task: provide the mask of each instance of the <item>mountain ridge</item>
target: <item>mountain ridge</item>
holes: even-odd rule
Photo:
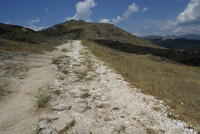
[[[169,39],[181,39],[182,38],[192,40],[200,40],[200,34],[183,34],[181,35],[165,35],[167,36],[153,35],[146,36],[143,38],[150,39],[164,39],[162,40]]]

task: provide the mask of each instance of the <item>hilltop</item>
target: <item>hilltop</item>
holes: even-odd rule
[[[14,49],[13,46],[17,49],[23,49],[24,46],[27,50],[28,45],[30,46],[29,50],[33,47],[35,51],[37,48],[40,49],[43,47],[52,49],[53,45],[51,44],[61,44],[67,40],[90,40],[94,41],[103,40],[107,42],[108,41],[117,41],[127,43],[131,43],[132,45],[139,46],[145,46],[155,48],[162,48],[159,46],[155,45],[149,41],[135,36],[111,24],[100,23],[96,23],[80,21],[73,20],[71,21],[70,21],[55,25],[51,27],[44,29],[40,31],[35,31],[31,29],[20,26],[5,24],[0,23],[0,40],[1,44],[0,48],[3,49],[10,49],[10,48]],[[49,46],[46,45],[49,44]]]
[[[72,20],[70,21],[55,25],[49,28],[48,28],[38,32],[47,37],[51,37],[64,38],[70,39],[89,40],[94,40],[92,41],[99,40],[108,40],[124,42],[134,44],[132,45],[143,46],[154,47],[158,48],[159,47],[150,42],[146,40],[135,36],[117,27],[112,24],[104,23],[97,23],[81,21]]]

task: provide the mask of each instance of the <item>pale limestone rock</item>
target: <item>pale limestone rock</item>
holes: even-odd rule
[[[57,120],[55,120],[52,124],[52,128],[56,129],[58,132],[64,131],[63,130],[67,127],[72,127],[70,125],[74,124],[75,122],[75,121],[74,117],[64,117],[62,118],[61,118]]]

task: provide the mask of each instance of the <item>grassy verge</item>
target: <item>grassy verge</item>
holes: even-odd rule
[[[31,52],[40,53],[44,51],[50,51],[54,50],[55,47],[61,44],[68,42],[67,40],[57,40],[53,41],[51,40],[48,42],[35,43],[31,43],[20,41],[16,41],[5,39],[0,39],[0,50],[18,51],[25,52]]]
[[[127,53],[117,51],[88,41],[83,41],[83,44],[88,47],[91,52],[102,60],[106,62],[109,66],[113,68],[120,74],[130,83],[137,86],[139,88],[145,93],[150,94],[156,97],[165,101],[171,108],[173,112],[181,115],[175,119],[180,119],[184,120],[190,124],[194,127],[199,130],[200,126],[200,92],[199,94],[200,88],[200,68],[167,62],[162,60],[157,60],[160,58],[150,55],[138,55]]]

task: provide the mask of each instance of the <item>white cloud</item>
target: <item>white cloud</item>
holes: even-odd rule
[[[133,13],[138,11],[139,9],[139,7],[134,3],[131,4],[133,5],[129,5],[128,9],[124,12],[123,17],[124,18],[129,18],[129,16]]]
[[[134,32],[130,34],[137,36],[140,36],[140,33],[138,32]]]
[[[33,19],[27,22],[28,24],[32,24],[40,22],[40,19],[38,18],[34,18],[36,19]]]
[[[144,12],[145,12],[149,10],[149,9],[150,8],[146,7],[141,10]]]
[[[181,13],[179,14],[176,21],[177,21],[177,23],[185,24],[188,23],[194,23],[198,22],[199,24],[200,20],[200,0],[191,0],[191,1],[188,5],[186,9]]]
[[[134,13],[138,11],[139,11],[139,7],[134,3],[130,4],[132,5],[129,5],[125,12],[124,12],[122,16],[119,16],[115,18],[111,19],[101,19],[100,22],[103,23],[110,23],[114,24],[119,23],[119,22],[127,19]]]
[[[118,23],[124,19],[125,18],[123,18],[120,16],[117,17],[112,19],[111,22],[111,23],[115,24]]]
[[[104,18],[106,19],[102,19],[101,18],[100,23],[110,23],[110,19]]]
[[[182,34],[195,33],[193,32],[198,33],[200,33],[200,25],[189,25],[187,26],[182,26],[181,28],[181,26],[174,29],[172,32],[176,34]]]
[[[33,26],[29,26],[27,27],[34,30],[37,31],[47,28],[48,27],[44,27],[32,25]]]
[[[200,0],[191,0],[187,6],[184,10],[184,11],[179,14],[176,19],[177,20],[170,20],[160,29],[163,30],[171,30],[175,33],[179,33],[182,32],[187,33],[188,30],[188,33],[193,32],[199,32],[200,22]],[[193,30],[195,31],[191,31],[191,29]]]
[[[46,12],[49,12],[48,8],[44,8],[45,13]]]
[[[82,2],[78,2],[76,5],[76,14],[75,12],[74,16],[70,17],[68,17],[64,20],[66,21],[67,19],[67,21],[75,19],[73,20],[81,20],[79,19],[86,20],[90,20],[91,14],[92,16],[92,11],[91,9],[95,7],[97,4],[94,0],[85,0]]]
[[[45,28],[47,27],[36,26],[36,24],[40,22],[40,19],[39,18],[35,18],[33,19],[32,19],[26,22],[28,26],[27,27],[36,31],[38,31]]]

